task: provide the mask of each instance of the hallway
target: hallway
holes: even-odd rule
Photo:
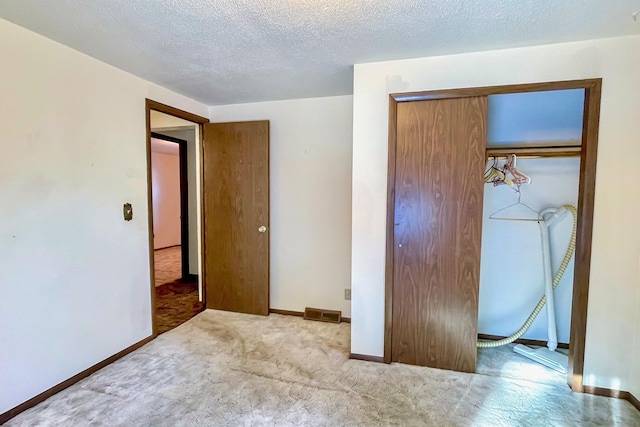
[[[155,286],[156,296],[155,300],[157,333],[161,334],[178,326],[201,312],[204,306],[199,300],[197,279],[182,280],[181,265],[181,246],[175,246],[168,248],[156,250],[154,258],[155,272]]]

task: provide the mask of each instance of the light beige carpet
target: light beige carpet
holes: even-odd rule
[[[312,322],[293,317],[274,315],[262,317],[207,310],[181,326],[164,334],[140,349],[10,421],[13,426],[55,425],[74,426],[96,425],[163,426],[253,426],[274,425],[297,426],[369,426],[386,425],[409,426],[537,426],[640,425],[640,414],[626,401],[572,393],[567,388],[521,380],[460,373],[395,364],[391,365],[349,360],[349,325]]]
[[[556,371],[513,351],[515,344],[508,344],[504,346],[492,348],[484,348],[478,349],[477,367],[476,372],[480,374],[525,380],[557,386],[562,388],[567,387],[567,375]],[[568,354],[568,350],[562,349],[557,349],[558,352]],[[538,348],[540,347],[528,346],[532,348]]]

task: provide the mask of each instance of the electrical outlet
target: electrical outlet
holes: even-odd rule
[[[351,300],[351,289],[345,289],[344,292],[344,299],[347,300]]]

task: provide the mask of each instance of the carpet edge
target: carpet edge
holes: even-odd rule
[[[101,361],[66,380],[44,391],[30,399],[1,414],[0,415],[0,426],[16,416],[44,401],[50,397],[78,382],[119,359],[136,350],[156,338],[157,335],[153,334],[140,341]]]

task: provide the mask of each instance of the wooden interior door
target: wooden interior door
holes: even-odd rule
[[[478,310],[479,279],[485,157],[487,128],[487,97],[472,97],[398,103],[397,110],[393,280],[392,303],[392,361],[466,372],[475,372]]]
[[[263,315],[269,315],[269,121],[246,122],[205,124],[203,136],[203,186],[204,202],[203,206],[204,242],[204,285],[206,289],[206,308]]]

